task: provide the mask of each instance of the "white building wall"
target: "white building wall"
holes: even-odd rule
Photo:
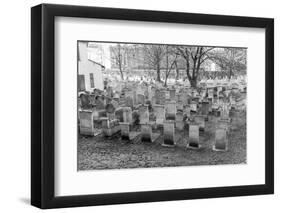
[[[79,57],[80,59],[78,63],[78,71],[79,75],[84,75],[85,77],[85,87],[86,91],[91,91],[95,88],[102,90],[104,89],[103,81],[102,68],[100,65],[93,62],[89,60],[88,61],[87,44],[86,42],[79,42],[79,46],[78,44],[79,50]],[[94,79],[94,88],[91,88],[90,75],[90,73],[93,73]]]

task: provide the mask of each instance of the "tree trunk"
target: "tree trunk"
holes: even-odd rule
[[[119,69],[122,81],[123,80],[124,80],[123,72],[122,69],[121,65],[119,65]]]
[[[177,65],[177,61],[175,61],[175,65],[176,75],[176,80],[180,79],[179,78],[179,70]]]
[[[166,76],[164,84],[164,87],[168,86],[167,85],[167,78],[169,77]]]
[[[197,86],[197,79],[196,78],[194,79],[189,79],[191,87],[194,88],[198,87]]]
[[[233,68],[230,68],[228,77],[229,79],[230,80],[233,74],[232,69]]]
[[[160,68],[160,64],[158,62],[156,66],[157,76],[157,81],[160,82],[161,82]]]
[[[186,60],[186,72],[188,79],[190,76],[189,70],[190,68],[189,61]]]

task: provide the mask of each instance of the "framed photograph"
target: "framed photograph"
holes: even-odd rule
[[[99,205],[146,202],[268,194],[274,193],[274,20],[269,18],[246,17],[155,11],[43,4],[31,8],[31,104],[32,108],[31,169],[31,204],[40,208],[52,208]]]

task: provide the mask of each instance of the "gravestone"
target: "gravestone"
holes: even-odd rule
[[[213,146],[213,150],[216,151],[227,151],[228,141],[227,137],[227,133],[226,129],[222,128],[218,128],[217,130],[216,128],[215,139],[215,145]]]
[[[190,111],[193,113],[197,113],[197,102],[193,101],[192,101],[190,105]]]
[[[163,125],[163,124],[165,117],[165,107],[162,105],[154,105],[154,113],[156,117],[156,125]]]
[[[205,116],[201,115],[197,115],[194,117],[194,121],[197,125],[198,123],[199,129],[200,131],[204,131],[205,129]]]
[[[202,115],[203,115],[207,116],[209,112],[209,107],[210,109],[209,104],[209,102],[207,101],[203,101],[202,104],[202,108],[201,109]]]
[[[187,106],[184,106],[184,113],[189,119],[190,117],[190,112],[191,110],[189,105],[185,105]]]
[[[184,128],[184,124],[183,117],[184,119],[183,112],[182,111],[178,111],[176,114],[176,127],[177,129],[182,131]]]
[[[157,89],[155,91],[155,104],[159,104],[160,102],[160,91],[161,90]]]
[[[141,105],[139,108],[139,120],[140,122],[138,123],[143,124],[147,124],[149,121],[149,116],[148,105]]]
[[[137,98],[137,93],[134,89],[133,94],[133,100],[134,106],[137,105],[137,101],[138,97]]]
[[[182,101],[178,101],[176,104],[176,110],[179,111],[183,112],[184,105],[183,105]]]
[[[136,102],[134,100],[134,92],[132,91],[127,91],[125,94],[126,106],[132,107],[133,108],[136,104]]]
[[[115,117],[120,121],[118,122],[123,122],[127,123],[132,124],[132,109],[129,107],[121,107],[117,109],[116,109],[115,113]]]
[[[192,123],[189,126],[189,144],[188,142],[187,148],[194,149],[198,149],[202,146],[199,143],[199,125]]]
[[[107,117],[104,117],[100,118],[100,119],[102,123],[102,129],[104,136],[111,136],[115,134],[120,131],[120,128],[118,119],[116,119],[115,114],[115,108],[112,103],[108,104],[107,104],[105,108]]]
[[[165,121],[164,124],[164,128],[163,132],[164,136],[164,140],[162,145],[165,146],[174,146],[175,144],[175,125],[173,121]]]
[[[132,109],[129,107],[123,107],[123,112],[124,122],[126,122],[130,124],[132,124]]]
[[[82,94],[81,96],[80,94],[81,108],[84,109],[91,109],[92,107],[90,97],[88,94]]]
[[[125,105],[129,107],[133,108],[134,106],[133,98],[132,98],[128,96],[128,97],[125,98]]]
[[[176,103],[175,101],[171,101],[171,102],[166,103],[165,108],[166,108],[165,119],[167,120],[171,120],[175,121],[176,119]]]
[[[169,96],[170,100],[175,101],[176,101],[176,90],[174,89],[170,89],[169,92]]]
[[[129,123],[121,122],[118,124],[120,125],[121,133],[121,138],[124,140],[130,140],[130,125]]]
[[[157,91],[155,95],[156,97],[155,96],[156,100],[156,104],[163,105],[165,105],[166,95],[165,90],[155,90]]]
[[[150,125],[148,124],[142,124],[141,127],[141,134],[142,134],[141,138],[142,142],[152,142],[152,129]]]
[[[79,126],[80,134],[82,135],[95,136],[100,134],[102,132],[99,129],[95,128],[94,121],[94,114],[92,110],[80,110],[79,113],[79,119],[80,121]]]
[[[151,102],[152,98],[153,97],[154,97],[153,91],[155,91],[151,89],[153,88],[150,86],[149,85],[147,90],[148,92],[148,98]]]
[[[230,120],[229,115],[229,108],[227,103],[223,102],[222,104],[221,113],[220,115],[222,120]]]
[[[208,98],[213,99],[214,97],[214,92],[213,88],[209,88],[208,91]]]
[[[104,136],[108,137],[112,136],[120,131],[120,127],[119,123],[117,119],[111,120],[110,121],[108,117],[104,117],[100,118],[100,119],[102,123],[102,129]]]
[[[228,134],[229,131],[229,124],[230,124],[229,120],[225,120],[219,119],[216,123],[216,128],[219,129],[225,129]]]
[[[107,87],[106,92],[107,90],[107,97],[108,97],[112,98],[113,96],[113,91],[111,87]]]
[[[145,104],[145,96],[142,94],[138,94],[137,97],[137,101],[138,99],[137,103],[142,105]]]
[[[124,122],[120,122],[119,125],[120,125],[121,133],[121,137],[123,140],[127,140],[132,142],[136,140],[137,140],[138,136],[140,136],[141,132],[131,131],[131,127],[132,127],[130,123]]]
[[[182,102],[184,106],[188,104],[189,104],[189,97],[187,92],[183,92],[182,94],[181,92],[180,99],[181,103]]]

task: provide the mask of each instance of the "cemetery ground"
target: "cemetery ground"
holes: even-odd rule
[[[110,138],[106,138],[102,135],[91,137],[79,136],[78,141],[78,170],[109,169],[138,168],[161,167],[187,166],[204,165],[240,164],[246,163],[246,110],[235,114],[236,117],[232,117],[228,135],[228,150],[223,152],[217,152],[212,150],[215,138],[215,125],[217,117],[213,116],[209,116],[209,120],[206,124],[204,132],[200,132],[200,144],[203,146],[198,150],[192,150],[186,148],[188,141],[188,130],[175,132],[176,138],[176,146],[172,147],[165,147],[160,144],[163,143],[163,134],[153,143],[147,143],[137,140],[134,142],[129,142],[121,139],[120,135]],[[162,129],[156,129],[157,133],[162,133]]]

